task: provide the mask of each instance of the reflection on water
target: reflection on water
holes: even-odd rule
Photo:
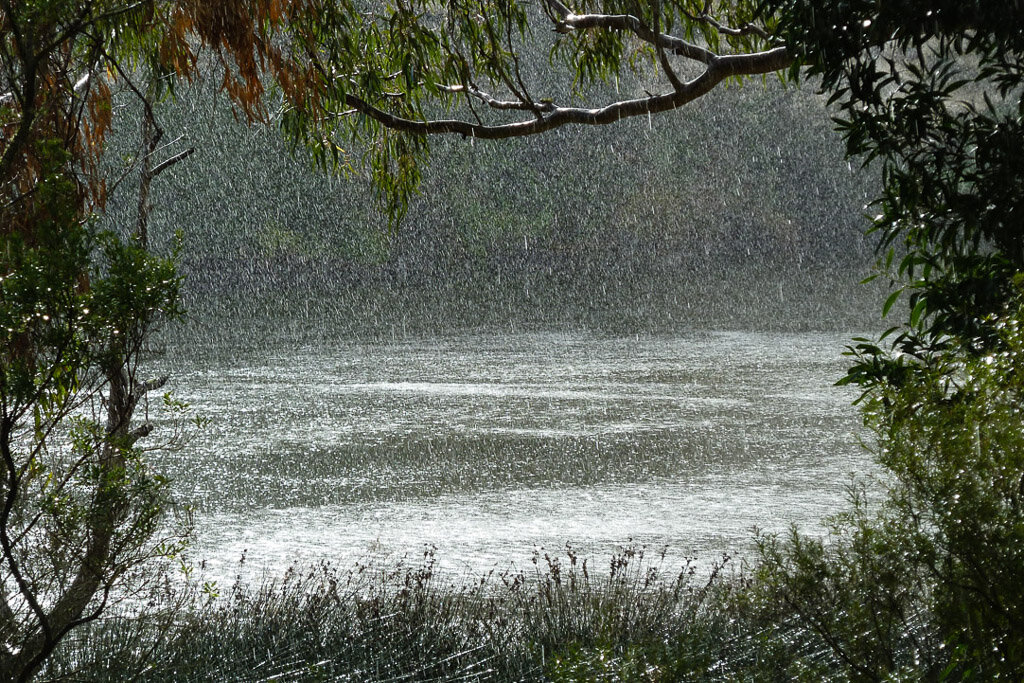
[[[849,472],[863,472],[870,466],[856,439],[858,420],[851,393],[831,386],[843,371],[843,335],[722,334],[670,338],[610,339],[577,334],[474,336],[384,344],[350,343],[299,349],[278,348],[229,358],[209,356],[182,372],[183,362],[172,363],[178,394],[212,422],[186,451],[161,457],[183,497],[198,506],[197,558],[205,558],[213,574],[230,575],[243,550],[248,550],[247,564],[276,573],[295,560],[417,557],[425,545],[436,545],[441,566],[474,574],[527,561],[536,546],[556,550],[566,543],[598,555],[629,541],[670,546],[674,554],[712,559],[722,552],[744,552],[753,526],[779,530],[792,522],[807,529],[842,505]]]

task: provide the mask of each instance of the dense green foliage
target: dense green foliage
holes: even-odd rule
[[[0,608],[0,668],[14,680],[35,668],[67,631],[101,612],[116,582],[163,543],[151,539],[168,499],[167,481],[146,467],[143,451],[134,444],[147,430],[127,421],[135,404],[139,352],[149,325],[161,317],[177,315],[180,281],[170,260],[153,257],[132,242],[96,230],[92,222],[80,222],[72,185],[59,170],[42,181],[39,192],[49,208],[48,220],[35,221],[33,234],[15,233],[4,237],[3,266],[9,269],[0,282],[0,337],[3,353],[0,371],[0,466],[2,502],[0,530],[4,600]]]
[[[887,345],[863,338],[849,351],[855,362],[845,382],[861,384],[865,420],[875,433],[877,458],[886,475],[883,501],[862,492],[854,496],[851,513],[834,520],[832,537],[825,542],[794,535],[786,541],[764,538],[757,596],[776,625],[795,613],[803,623],[804,643],[831,652],[851,680],[1017,679],[1024,665],[1021,579],[1022,535],[1020,508],[1024,491],[1024,434],[1021,427],[1021,275],[1022,117],[1024,113],[1020,3],[854,2],[826,6],[799,0],[765,3],[780,13],[786,39],[838,105],[837,122],[850,155],[881,164],[884,184],[872,230],[881,236],[882,266],[897,288],[884,306],[888,312],[901,291],[910,290],[908,316],[882,337],[894,336]]]
[[[999,340],[985,321],[988,314],[1002,314],[1006,301],[1016,295],[1012,280],[1024,266],[1024,232],[1021,221],[1024,181],[1022,82],[1024,78],[1024,39],[1018,29],[1022,10],[1019,2],[999,3],[920,1],[881,4],[869,1],[825,4],[795,0],[765,2],[781,19],[781,35],[838,108],[836,120],[850,156],[880,164],[884,188],[876,200],[872,231],[880,236],[884,271],[897,287],[887,309],[902,290],[909,292],[910,317],[900,326],[893,345],[906,356],[887,356],[870,344],[860,348],[867,358],[855,367],[855,380],[869,383],[881,373],[896,377],[910,357],[919,362],[952,338],[974,340],[983,347]]]
[[[763,558],[754,592],[768,622],[783,630],[787,618],[798,617],[804,634],[798,641],[807,649],[829,650],[850,679],[952,680],[967,678],[1015,680],[1024,666],[1021,616],[1024,612],[1024,527],[1019,516],[1024,497],[1024,434],[1021,429],[1021,367],[1024,351],[1020,308],[988,321],[999,336],[1001,350],[982,356],[954,341],[910,382],[877,388],[864,408],[868,422],[878,435],[877,459],[889,475],[883,501],[860,490],[850,511],[831,522],[832,536],[824,541],[793,534],[786,542],[769,536],[760,540]]]

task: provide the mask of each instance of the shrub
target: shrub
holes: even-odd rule
[[[862,492],[855,494],[851,511],[832,520],[830,536],[823,540],[808,539],[793,531],[787,539],[759,538],[762,559],[754,601],[766,610],[761,617],[781,626],[790,617],[790,641],[807,652],[825,652],[832,665],[850,678],[859,680],[1017,677],[1024,667],[1024,432],[1021,428],[1024,399],[1024,333],[1019,300],[1005,314],[985,318],[986,346],[950,339],[948,348],[925,364],[908,364],[909,374],[903,381],[887,381],[874,388],[865,407],[865,420],[877,436],[877,459],[887,474],[885,500],[872,506]]]

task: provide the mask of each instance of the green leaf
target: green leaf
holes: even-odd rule
[[[892,307],[900,297],[904,290],[900,288],[891,293],[885,302],[882,308],[882,317],[885,318],[888,314]]]
[[[912,309],[909,320],[910,326],[913,328],[918,328],[926,312],[927,308],[927,302],[926,298],[920,297]]]

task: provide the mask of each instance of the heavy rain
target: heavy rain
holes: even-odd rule
[[[240,126],[214,92],[195,85],[162,113],[184,136],[169,149],[197,148],[154,187],[151,239],[169,248],[180,230],[188,313],[185,324],[163,328],[154,343],[153,372],[172,375],[174,391],[204,421],[185,447],[157,457],[184,501],[194,507],[197,531],[190,555],[212,581],[231,582],[244,555],[251,576],[273,575],[300,561],[394,563],[436,547],[439,567],[464,579],[528,562],[535,551],[573,546],[598,558],[632,543],[668,548],[673,562],[696,556],[705,569],[724,554],[747,556],[753,529],[817,528],[824,517],[842,507],[851,475],[869,471],[851,391],[832,386],[845,370],[841,353],[852,333],[877,328],[878,289],[858,284],[874,259],[860,217],[874,177],[851,171],[813,93],[759,84],[721,92],[674,117],[508,143],[447,139],[436,146],[420,194],[397,226],[380,217],[368,183],[315,171],[300,151],[292,153],[272,129]],[[134,205],[110,206],[108,218],[133,215]]]
[[[471,681],[1018,680],[1024,668],[1024,429],[1024,290],[1021,3],[747,1],[378,0],[39,0],[0,7],[0,681]]]

